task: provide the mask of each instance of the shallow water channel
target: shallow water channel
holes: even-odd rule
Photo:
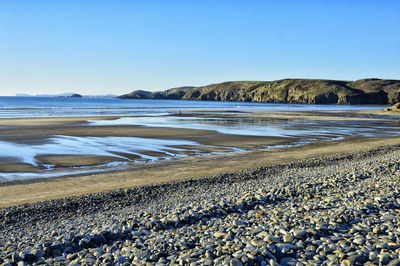
[[[135,164],[149,163],[167,159],[183,157],[227,153],[249,150],[244,148],[203,145],[194,141],[181,140],[178,133],[175,139],[163,139],[140,137],[107,137],[54,135],[44,143],[32,144],[25,144],[6,141],[0,139],[0,161],[7,158],[16,160],[22,163],[40,167],[42,170],[34,172],[16,172],[0,173],[0,182],[34,178],[91,173],[127,168]],[[205,130],[213,130],[223,134],[230,134],[248,136],[281,137],[288,139],[288,143],[283,146],[300,145],[316,141],[325,141],[338,140],[353,137],[377,137],[394,136],[400,134],[400,121],[396,120],[322,120],[288,119],[248,117],[224,117],[208,115],[207,117],[191,117],[164,115],[152,116],[125,117],[113,120],[97,120],[89,121],[89,125],[109,127],[118,126],[134,126],[166,128]],[[56,167],[51,163],[44,163],[37,159],[41,156],[59,156],[61,155],[84,156],[105,156],[110,158],[107,162],[96,165],[83,165],[71,167]],[[256,149],[279,148],[283,145],[262,145]],[[294,143],[289,140],[297,139]]]

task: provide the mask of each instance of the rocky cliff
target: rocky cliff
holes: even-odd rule
[[[392,104],[400,101],[400,80],[368,79],[353,81],[322,80],[308,79],[285,79],[274,81],[241,81],[227,82],[199,87],[180,87],[158,92],[136,91],[120,96],[121,99],[168,99],[191,100],[224,101],[284,103],[325,104]]]
[[[384,111],[388,112],[392,112],[399,113],[400,111],[400,103],[397,103],[393,105],[384,109]]]

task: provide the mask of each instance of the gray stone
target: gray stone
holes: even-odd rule
[[[307,231],[305,230],[299,229],[295,229],[297,230],[293,230],[293,236],[296,237],[304,237],[307,233]]]
[[[19,256],[23,261],[28,262],[35,262],[33,261],[37,260],[37,256],[33,254],[29,251],[21,251],[19,254]]]
[[[149,252],[147,251],[143,251],[135,253],[135,258],[139,260],[145,260],[149,259]]]
[[[294,240],[293,236],[289,235],[284,235],[283,237],[283,241],[287,243],[292,242]]]
[[[295,258],[289,257],[283,257],[280,261],[280,265],[283,266],[295,266],[297,264],[297,260]]]
[[[39,258],[44,256],[45,254],[45,252],[43,250],[39,249],[33,249],[31,252],[32,254]]]
[[[242,266],[243,264],[240,260],[236,259],[232,259],[229,264],[231,266]]]
[[[389,266],[400,266],[400,259],[394,259],[390,261],[388,265]]]
[[[215,231],[214,236],[219,239],[223,239],[226,235],[226,233],[222,232],[216,232]]]

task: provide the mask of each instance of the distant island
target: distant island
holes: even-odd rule
[[[126,99],[166,99],[187,100],[210,101],[227,101],[250,102],[283,103],[314,104],[390,104],[400,102],[400,80],[375,79],[371,78],[354,81],[326,80],[312,79],[286,79],[274,81],[234,81],[221,83],[198,87],[191,86],[174,88],[163,91],[153,92],[138,90],[120,96],[117,98]]]
[[[77,98],[82,97],[82,95],[75,93],[70,96],[68,97],[72,97]]]

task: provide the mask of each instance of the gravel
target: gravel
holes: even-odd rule
[[[0,264],[9,265],[42,264],[55,265],[146,265],[291,265],[400,265],[400,144],[371,149],[355,153],[347,153],[211,176],[194,179],[87,195],[0,209]]]

